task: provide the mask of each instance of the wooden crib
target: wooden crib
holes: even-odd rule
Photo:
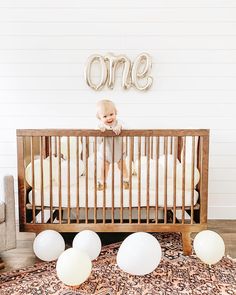
[[[209,130],[177,130],[173,129],[155,130],[124,130],[120,133],[122,154],[120,171],[114,161],[116,150],[115,139],[116,135],[111,131],[102,132],[98,130],[64,130],[60,129],[26,130],[17,130],[19,214],[20,231],[38,232],[48,229],[53,229],[60,232],[77,232],[85,229],[89,229],[97,232],[134,232],[138,231],[153,232],[180,232],[182,236],[184,254],[191,254],[190,232],[200,232],[207,227],[208,172]],[[112,156],[106,189],[98,191],[97,182],[101,175],[100,169],[101,163],[106,161],[106,139],[112,140]],[[125,190],[123,186],[123,163],[127,163],[129,188]],[[102,141],[103,143],[102,159],[98,151]]]

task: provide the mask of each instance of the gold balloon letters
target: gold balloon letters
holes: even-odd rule
[[[104,56],[95,54],[89,57],[87,63],[85,70],[85,76],[87,85],[94,90],[99,90],[103,89],[106,84],[108,88],[112,89],[114,88],[116,71],[119,66],[123,66],[122,75],[122,80],[121,84],[122,88],[127,89],[134,87],[141,91],[149,89],[152,85],[153,79],[149,74],[150,74],[152,63],[150,55],[146,53],[142,53],[137,56],[132,65],[130,60],[124,55],[120,55],[116,56],[111,53],[109,53]],[[100,68],[101,76],[100,81],[96,83],[93,82],[91,78],[91,71],[93,63],[98,63]]]

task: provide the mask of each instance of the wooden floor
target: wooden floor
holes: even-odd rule
[[[33,265],[37,261],[38,261],[33,252],[32,246],[35,235],[31,233],[17,233],[17,248],[1,253],[1,257],[5,264],[5,268],[0,271],[0,273],[24,267]],[[226,255],[230,255],[232,258],[236,258],[236,220],[212,220],[208,222],[209,229],[213,230],[217,232],[221,235],[224,240],[226,247]],[[65,236],[66,242],[68,246],[71,246],[71,236]],[[109,234],[109,240],[105,235],[106,242],[112,242],[111,238],[111,234]],[[124,236],[115,236],[114,242],[123,237]],[[194,234],[191,236],[194,237]]]

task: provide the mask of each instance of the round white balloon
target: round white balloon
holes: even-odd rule
[[[161,248],[159,243],[155,237],[148,233],[142,232],[138,232],[133,234],[132,234],[125,239],[122,243],[118,251],[117,256],[117,263],[120,268],[124,271],[130,274],[135,275],[145,275],[150,273],[156,269],[160,262],[162,253]]]
[[[33,248],[35,255],[39,258],[44,261],[51,261],[56,260],[59,256],[65,249],[65,243],[63,238],[60,233],[57,232],[53,230],[44,230],[37,235],[33,243]]]
[[[211,265],[216,263],[221,260],[221,259],[224,255],[225,251],[225,245],[223,240],[221,236],[215,232],[210,230],[204,230],[200,232],[199,232],[194,239],[194,241],[193,246],[197,256],[200,260],[207,264]]]
[[[176,160],[175,160],[173,155],[169,154],[167,156],[167,177],[169,178],[173,178],[174,169],[174,165],[175,165],[177,171],[179,164],[180,166],[180,162],[176,157]],[[163,170],[165,169],[166,163],[166,155],[161,155],[159,159],[159,163]]]
[[[87,253],[92,261],[98,257],[101,251],[101,246],[102,246],[100,238],[96,232],[89,230],[85,230],[80,232],[74,237],[72,245],[74,249],[75,248],[81,250]]]
[[[34,161],[34,187],[37,189],[41,189],[41,162],[40,158],[35,158]],[[50,185],[50,157],[46,157],[48,158],[43,159],[43,166],[42,164],[43,170],[43,187],[46,187]],[[58,171],[57,167],[58,159],[52,155],[51,159],[52,163],[52,183],[55,184],[57,180]],[[32,171],[32,163],[30,162],[27,166],[25,172],[25,177],[27,182],[31,187],[33,186]]]
[[[144,172],[147,168],[147,157],[145,156],[141,156],[140,159],[140,164],[141,168],[140,166],[141,171],[144,170]],[[139,159],[136,159],[134,163],[134,168],[136,172],[137,174],[139,170]]]
[[[77,286],[83,283],[90,275],[92,267],[92,264],[90,259],[87,253],[84,252],[75,248],[70,248],[66,250],[59,256],[56,266],[57,275],[60,280],[65,284],[71,286]]]
[[[70,154],[70,158],[75,160],[77,156],[77,137],[69,137],[70,149],[69,148]],[[62,154],[64,159],[68,159],[68,137],[61,137],[61,154]],[[81,154],[82,150],[82,144],[83,143],[79,142],[78,149],[79,156]]]
[[[41,162],[40,158],[34,160],[34,186],[36,189],[40,189],[41,187]],[[48,185],[50,180],[49,177],[49,162],[44,159],[42,162],[43,172],[43,185],[44,187]],[[25,172],[25,177],[27,182],[31,187],[33,186],[32,167],[32,163],[30,162],[27,166]]]
[[[186,163],[185,170],[185,190],[190,190],[192,185],[192,165],[188,163]],[[182,182],[183,168],[181,164],[177,166],[177,188],[182,189]],[[193,178],[194,188],[198,183],[200,179],[200,175],[199,171],[195,166],[194,169],[194,173]]]
[[[156,188],[156,184],[157,178],[156,176],[157,164],[156,160],[152,159],[150,159],[149,162],[149,185],[150,189],[155,190]],[[142,156],[140,160],[141,166],[141,186],[142,188],[146,188],[147,186],[147,164],[148,166],[147,158],[146,156]],[[163,166],[159,163],[158,166],[158,185],[159,187],[164,186],[165,177],[164,170]],[[137,174],[137,179],[139,176],[139,159],[137,159],[134,166]]]
[[[62,186],[68,186],[68,161],[66,160],[62,160],[61,165],[61,178]],[[75,161],[71,161],[73,160],[71,158],[70,165],[70,185],[75,185],[77,182],[77,167]],[[78,172],[80,177],[83,173],[84,171],[84,165],[82,160],[79,160],[79,168]]]

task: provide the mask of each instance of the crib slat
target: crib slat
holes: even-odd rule
[[[200,135],[198,145],[199,145],[198,150],[197,167],[199,171],[201,176],[196,188],[199,192],[201,197],[200,206],[200,223],[202,222],[201,218],[202,218],[202,200],[202,179],[203,169],[202,165],[203,151],[203,139]]]
[[[80,193],[79,189],[80,185],[80,171],[79,167],[80,155],[80,144],[79,137],[76,137],[76,221],[78,224],[80,219],[79,216],[80,211],[79,213],[80,200],[79,202],[80,197]]]
[[[138,224],[142,223],[141,222],[141,138],[139,135],[138,140]]]
[[[120,223],[123,223],[123,161],[124,145],[124,139],[122,136],[121,147],[121,161],[120,178]],[[125,147],[126,149],[126,145],[125,143]]]
[[[59,207],[59,222],[61,225],[62,221],[62,194],[61,185],[62,187],[61,180],[61,137],[58,137],[58,154],[57,152],[58,158],[58,191]]]
[[[104,185],[103,194],[103,223],[105,223],[106,219],[106,137],[103,137],[103,168],[104,166],[103,173],[103,187]]]
[[[19,214],[20,230],[24,229],[24,227],[27,221],[26,218],[26,212],[27,206],[26,201],[26,197],[25,176],[25,137],[23,136],[18,136],[17,139],[17,157],[18,157],[17,161],[18,181],[18,190],[19,194],[18,198],[19,206]]]
[[[183,153],[182,166],[182,224],[184,224],[185,220],[185,191],[186,171],[186,138],[184,135],[183,140],[183,144],[182,149]]]
[[[57,138],[58,137],[54,136],[54,153],[53,154],[56,158],[58,155],[58,147]]]
[[[84,141],[84,136],[85,135],[81,136],[81,140],[82,154],[81,153],[82,160],[84,164],[84,168],[86,172],[86,145]],[[84,182],[83,183],[84,187],[84,191],[82,191],[82,198],[85,199],[84,203],[84,207],[83,208],[85,213],[83,214],[86,214],[86,208],[85,210],[86,206],[86,181],[86,177],[84,177],[83,180],[82,179],[80,180]],[[85,222],[84,220],[83,223]]]
[[[88,174],[86,171],[85,178],[85,183],[86,195],[85,212],[85,220],[87,225],[88,221]],[[90,137],[86,136],[86,142],[85,159],[85,170],[88,171],[88,160],[89,144],[89,138]]]
[[[193,135],[192,140],[192,156],[191,161],[192,159],[191,174],[191,224],[193,224],[194,220],[194,181],[195,165],[195,138]]]
[[[173,222],[175,225],[176,221],[176,197],[177,199],[176,191],[176,180],[177,163],[178,147],[178,137],[175,137],[174,140],[174,152],[173,150],[174,156],[173,154],[174,158],[173,173]]]
[[[155,196],[155,200],[156,204],[155,209],[155,219],[157,225],[159,216],[158,215],[159,199],[159,188],[158,190],[159,186],[159,149],[160,141],[159,137],[156,137],[156,179]]]
[[[44,151],[43,146],[43,138],[44,137],[40,136],[40,176],[41,182],[40,186],[41,200],[41,223],[44,223],[44,177],[43,160],[43,155]]]
[[[153,159],[153,139],[154,139],[152,135],[151,140],[151,159]]]
[[[70,224],[70,196],[71,198],[70,193],[70,138],[68,135],[67,140],[67,156],[68,154],[67,161],[67,202],[68,200],[67,205],[68,203],[67,208],[67,223]]]
[[[201,168],[202,151],[201,141],[201,137],[199,135],[198,142],[197,153],[197,157],[196,161],[197,169],[199,170],[200,174],[201,175],[202,175]],[[196,190],[200,192],[200,190],[201,176],[200,179],[197,185],[196,186]]]
[[[144,155],[147,156],[147,138],[145,135],[144,141],[145,139],[144,148]]]
[[[48,141],[49,147],[48,145],[49,149],[49,181],[50,179],[49,186],[50,202],[50,223],[53,223],[53,191],[52,174],[52,141],[51,141],[52,139],[50,135],[49,139],[49,143]]]
[[[130,137],[130,143],[129,160],[129,223],[132,223],[132,166],[133,152],[134,142],[134,138],[132,137]]]
[[[181,158],[182,144],[182,136],[178,136],[178,153],[177,157],[181,162]]]
[[[30,142],[31,158],[31,166],[32,170],[31,168],[32,176],[31,174],[32,180],[32,200],[33,220],[33,224],[35,224],[35,216],[36,218],[35,209],[36,209],[35,206],[35,181],[34,164],[34,145],[33,138],[35,138],[31,136],[30,138]],[[25,180],[25,177],[24,178]]]
[[[94,137],[94,222],[96,225],[97,221],[97,137]],[[89,173],[89,171],[86,171],[86,173]]]
[[[200,169],[201,173],[200,182],[200,194],[201,198],[200,209],[200,223],[202,224],[206,224],[207,222],[207,206],[208,186],[207,187],[208,180],[208,169],[209,161],[208,157],[209,151],[209,137],[208,135],[206,136],[201,136],[200,139],[201,160]]]
[[[168,168],[168,137],[165,136],[164,139],[164,153],[165,157],[164,170],[164,222],[166,225],[167,221],[167,184]]]
[[[174,153],[173,152],[173,138],[171,135],[170,140],[170,154]]]
[[[114,137],[112,137],[112,166],[111,164],[112,168],[112,193],[111,191],[112,195],[112,205],[111,216],[112,214],[111,219],[112,223],[114,223],[114,176],[115,178],[114,173],[114,160],[115,154],[114,141]]]
[[[147,206],[146,211],[147,216],[146,217],[146,221],[147,225],[149,223],[150,215],[150,209],[149,205],[150,201],[150,137],[145,138],[147,139],[147,170],[146,179],[147,183],[146,206]]]

